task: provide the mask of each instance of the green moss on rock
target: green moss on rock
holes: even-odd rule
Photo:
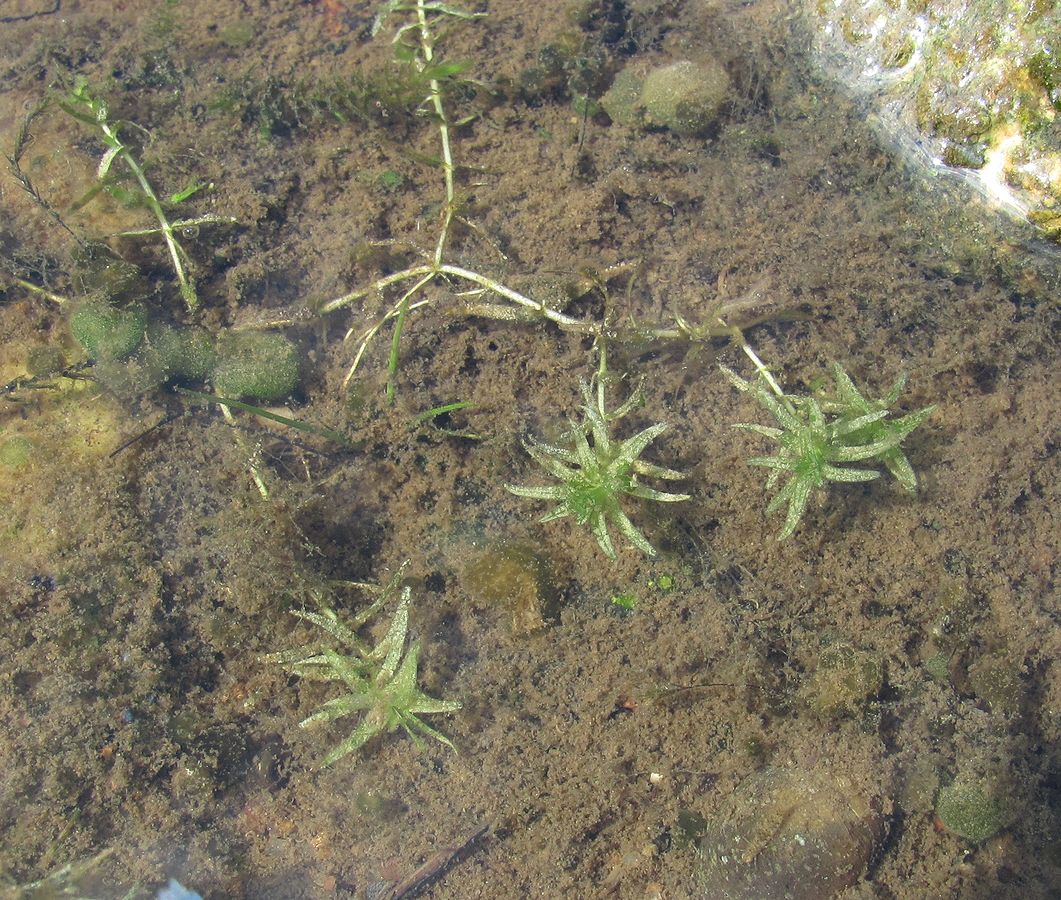
[[[127,358],[135,352],[143,340],[146,328],[146,312],[142,306],[135,304],[119,309],[95,298],[76,304],[71,310],[68,321],[72,335],[91,358],[98,360],[118,360]]]
[[[1007,715],[1015,715],[1019,712],[1024,692],[1020,676],[1020,663],[1003,650],[999,652],[982,656],[971,663],[968,670],[969,686],[978,697],[986,701],[993,711],[1001,712]]]
[[[714,125],[730,92],[729,78],[722,66],[713,62],[696,63],[684,60],[652,70],[645,78],[641,98],[646,110],[646,118],[649,123],[666,127],[679,134],[689,136],[701,135]]]
[[[936,812],[943,825],[954,834],[977,843],[984,841],[1000,830],[1006,823],[1004,806],[995,796],[991,785],[971,780],[956,779],[952,784],[942,789],[937,799]]]
[[[138,267],[119,257],[107,247],[94,242],[75,253],[76,272],[75,277],[80,291],[85,294],[104,298],[116,304],[133,302],[145,298],[150,292]]]
[[[218,349],[220,360],[213,374],[214,388],[221,397],[244,398],[261,401],[278,401],[287,397],[298,388],[300,370],[298,352],[293,343],[282,335],[266,333],[244,333],[226,336],[220,343]]]

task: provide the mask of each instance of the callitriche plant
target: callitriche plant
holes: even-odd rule
[[[686,477],[682,472],[643,461],[639,458],[652,441],[666,431],[667,424],[654,424],[621,441],[610,436],[610,425],[633,410],[644,399],[638,387],[620,407],[611,412],[606,411],[605,392],[607,374],[602,350],[600,368],[593,384],[581,381],[584,419],[581,423],[571,422],[571,447],[557,447],[531,439],[524,442],[527,453],[560,483],[546,486],[504,485],[508,491],[518,496],[557,502],[556,507],[539,521],[546,522],[570,516],[580,525],[589,525],[602,551],[613,560],[617,555],[608,528],[611,520],[627,540],[648,557],[656,557],[656,550],[633,524],[620,505],[622,495],[662,502],[676,502],[688,499],[690,495],[660,491],[640,483],[638,476],[674,480]]]
[[[465,61],[444,61],[439,48],[439,31],[448,24],[482,18],[484,14],[468,12],[439,0],[389,0],[375,20],[372,34],[377,34],[389,18],[400,22],[392,38],[397,62],[415,68],[417,80],[429,86],[420,111],[437,124],[441,152],[439,160],[444,186],[440,228],[433,250],[421,250],[424,262],[401,269],[317,306],[322,315],[353,306],[373,295],[397,297],[382,316],[360,332],[356,324],[347,331],[345,340],[358,336],[357,349],[342,386],[348,386],[369,349],[384,327],[392,323],[386,394],[392,400],[400,361],[400,343],[408,316],[441,300],[458,298],[450,311],[456,315],[512,322],[548,322],[564,331],[614,340],[686,340],[697,343],[731,335],[733,328],[723,320],[732,314],[745,326],[773,317],[777,313],[756,314],[746,298],[716,304],[705,324],[691,324],[676,314],[673,326],[648,326],[628,316],[619,324],[578,318],[512,288],[492,276],[456,263],[449,245],[455,222],[461,222],[451,130],[455,126],[447,110],[447,95],[469,67]],[[447,290],[433,294],[428,291],[437,281],[446,284]]]
[[[906,382],[902,376],[881,400],[866,400],[840,365],[831,367],[836,391],[830,396],[797,396],[784,393],[761,360],[745,342],[741,347],[759,370],[757,380],[751,383],[723,365],[722,371],[738,389],[753,396],[774,418],[780,428],[744,422],[733,427],[753,431],[780,444],[775,455],[748,459],[748,464],[770,469],[766,485],[768,490],[787,475],[787,480],[765,509],[768,515],[787,505],[786,517],[778,541],[790,537],[800,523],[812,493],[826,487],[830,482],[849,483],[873,481],[882,475],[878,468],[855,467],[852,463],[882,464],[910,493],[916,491],[917,479],[900,445],[935,409],[933,405],[909,414],[892,418],[891,407],[897,402]]]
[[[330,722],[359,712],[364,713],[359,725],[326,755],[320,766],[325,768],[360,748],[374,737],[401,728],[406,731],[420,750],[424,747],[421,735],[429,736],[455,750],[450,740],[418,718],[423,715],[454,712],[462,708],[459,702],[431,698],[418,688],[417,679],[420,644],[416,641],[406,650],[411,588],[399,585],[405,565],[399,571],[371,605],[345,624],[332,609],[322,605],[320,612],[294,611],[295,616],[319,626],[341,649],[319,644],[263,656],[264,661],[279,663],[289,671],[309,681],[338,682],[344,687],[344,693],[324,703],[319,710],[302,721],[299,726],[305,728]],[[373,648],[356,633],[358,629],[390,602],[395,593],[399,594],[398,604],[385,636]]]
[[[128,237],[160,235],[166,247],[178,283],[179,291],[189,311],[193,312],[199,307],[199,300],[187,253],[176,237],[179,231],[192,230],[207,224],[234,224],[236,219],[211,214],[171,221],[165,207],[174,207],[200,191],[205,185],[194,181],[178,191],[161,200],[145,173],[145,167],[120,135],[121,128],[134,124],[111,119],[106,101],[92,92],[85,77],[79,75],[72,89],[58,102],[62,109],[74,118],[93,127],[106,148],[97,167],[98,186],[111,191],[121,198],[136,201],[148,207],[157,221],[157,227],[132,230],[116,235]],[[111,171],[114,161],[119,159],[133,179],[132,192],[120,189]],[[11,160],[14,166],[17,155]]]

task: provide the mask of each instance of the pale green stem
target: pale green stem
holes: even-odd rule
[[[795,414],[795,408],[778,384],[768,369],[756,353],[740,334],[739,340],[741,348],[751,361],[759,374],[765,381],[778,398],[791,413]]]
[[[67,298],[63,297],[31,283],[15,277],[14,279],[15,283],[32,293],[36,294],[61,305],[67,302]]]
[[[139,164],[119,139],[117,134],[106,121],[99,121],[99,127],[115,147],[121,148],[118,152],[138,182],[149,206],[159,222],[160,230],[166,243],[180,288],[180,292],[189,310],[194,312],[198,306],[198,299],[194,284],[185,270],[181,257],[181,250],[173,235],[173,230],[151,185]]]
[[[442,102],[441,87],[436,79],[429,80],[430,98],[438,120],[441,139],[446,195],[446,203],[442,228],[436,246],[434,260],[436,268],[441,266],[449,229],[454,213],[455,196],[454,183],[454,168],[449,137],[449,125]],[[428,26],[427,11],[424,6],[424,0],[417,0],[417,14],[419,25],[420,39],[425,68],[433,62],[433,37]]]
[[[265,500],[269,500],[269,491],[262,477],[256,462],[254,462],[252,453],[251,458],[248,464],[252,478],[261,497]],[[235,418],[228,406],[223,404],[219,404],[224,417],[227,423],[234,428],[236,424]],[[244,442],[238,432],[233,431],[237,446],[246,453],[247,451]]]
[[[596,344],[599,356],[597,376],[597,405],[603,419],[606,418],[605,406],[605,382],[607,374],[607,345],[605,336],[598,336]]]
[[[387,322],[399,315],[398,303],[394,305],[378,322],[364,332],[355,357],[343,381],[342,385],[345,390],[354,376],[369,345],[376,335]],[[426,299],[407,305],[407,312],[429,304],[431,300]],[[352,334],[352,328],[347,334],[346,339]]]
[[[436,266],[432,264],[423,265],[403,270],[381,278],[364,288],[353,291],[327,303],[319,307],[319,312],[323,314],[329,313],[349,305],[355,301],[375,292],[381,291],[387,287],[411,278],[415,278],[437,271]]]
[[[582,321],[550,308],[543,303],[534,300],[488,277],[462,267],[449,264],[444,264],[438,267],[439,272],[460,277],[477,284],[517,304],[534,310],[547,319],[558,325],[573,328],[578,330],[587,324]],[[599,331],[599,326],[591,322],[593,332]]]
[[[409,307],[410,298],[422,289],[435,277],[435,273],[429,273],[423,277],[398,300],[397,307],[397,313],[395,325],[392,335],[391,349],[388,364],[388,381],[386,391],[388,400],[393,402],[395,391],[395,380],[399,363],[399,356],[400,340],[406,315]]]

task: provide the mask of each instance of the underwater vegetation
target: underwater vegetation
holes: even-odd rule
[[[717,124],[723,107],[730,97],[731,86],[728,74],[720,64],[712,60],[698,62],[681,60],[651,69],[643,75],[635,65],[625,68],[616,75],[612,85],[601,99],[601,105],[613,121],[625,126],[666,128],[680,135],[694,137],[707,133]]]
[[[745,380],[723,365],[721,370],[739,390],[754,397],[772,415],[780,427],[743,423],[733,426],[759,434],[780,444],[774,456],[749,458],[748,464],[770,469],[766,485],[768,491],[784,476],[788,479],[766,507],[768,516],[786,505],[786,516],[778,541],[790,537],[798,527],[813,492],[824,488],[830,483],[854,483],[875,480],[881,476],[878,469],[846,465],[850,463],[874,463],[884,466],[908,492],[916,492],[916,476],[900,445],[934,410],[934,405],[896,418],[888,418],[906,383],[902,375],[884,397],[878,400],[866,400],[840,365],[835,363],[832,370],[836,393],[823,397],[784,394],[763,366],[755,383]]]
[[[189,269],[189,257],[176,236],[181,229],[194,229],[204,224],[235,223],[233,219],[210,214],[172,222],[146,173],[144,165],[119,133],[130,124],[111,120],[106,101],[92,92],[85,76],[79,76],[66,96],[57,102],[72,117],[93,127],[106,148],[98,164],[96,176],[101,188],[113,191],[120,189],[111,177],[114,161],[120,160],[133,178],[132,192],[150,210],[157,222],[157,228],[140,229],[121,233],[125,236],[159,235],[163,240],[173,268],[181,295],[189,311],[194,312],[200,304],[194,279]],[[166,204],[172,207],[186,200],[205,186],[197,182],[193,182],[168,197]]]
[[[420,690],[417,681],[420,642],[415,642],[406,649],[411,588],[400,583],[405,569],[403,565],[392,580],[380,591],[377,599],[346,625],[330,607],[323,606],[318,612],[303,610],[293,611],[296,616],[317,626],[331,637],[336,647],[314,644],[265,656],[262,660],[277,663],[304,680],[341,684],[346,692],[326,702],[299,725],[304,728],[323,724],[358,713],[364,713],[359,725],[325,756],[319,765],[323,768],[356,751],[374,737],[402,728],[422,750],[422,736],[430,737],[455,750],[449,739],[421,719],[423,715],[455,712],[461,708],[460,702],[431,698]],[[398,599],[391,621],[383,638],[374,646],[368,645],[356,631],[391,602],[397,593]]]
[[[640,457],[650,444],[668,428],[665,424],[652,425],[621,441],[613,440],[608,424],[628,414],[642,400],[637,389],[620,407],[609,413],[605,407],[605,373],[598,376],[595,387],[584,381],[580,385],[584,401],[582,423],[571,423],[570,435],[573,448],[556,447],[531,439],[523,443],[527,451],[560,484],[540,487],[505,484],[506,490],[518,496],[557,501],[557,506],[539,520],[545,522],[572,516],[579,525],[588,524],[602,551],[613,560],[617,556],[608,528],[611,520],[629,542],[647,556],[654,558],[656,551],[623,511],[619,501],[622,494],[659,502],[676,502],[689,499],[689,495],[660,491],[639,483],[638,476],[673,480],[685,478],[683,473],[643,461]]]
[[[877,881],[877,864],[896,844],[880,845],[884,821],[906,834],[935,827],[938,844],[980,844],[1010,820],[993,807],[990,785],[948,780],[940,752],[922,806],[881,813],[869,792],[857,790],[787,744],[791,736],[860,732],[869,744],[906,712],[898,703],[918,690],[938,700],[957,665],[956,632],[924,640],[919,651],[939,658],[940,680],[874,641],[872,619],[901,615],[914,643],[913,575],[889,591],[878,532],[911,531],[931,543],[947,517],[915,500],[886,512],[882,529],[872,504],[917,494],[934,376],[914,367],[915,395],[904,394],[905,378],[875,371],[852,350],[816,381],[775,376],[750,348],[749,339],[782,350],[765,356],[776,374],[783,364],[803,373],[815,325],[758,329],[742,308],[642,287],[640,260],[583,272],[577,290],[510,275],[521,249],[502,244],[511,257],[486,265],[460,181],[472,182],[476,159],[457,161],[465,136],[479,132],[463,117],[465,69],[449,62],[443,25],[469,21],[430,2],[390,3],[390,24],[402,29],[397,70],[421,67],[421,119],[438,159],[415,158],[438,177],[438,197],[384,147],[366,172],[347,156],[360,189],[385,212],[359,228],[399,247],[370,264],[374,271],[320,316],[232,327],[256,318],[243,288],[224,297],[215,289],[231,248],[220,248],[210,277],[193,264],[217,229],[189,236],[159,188],[167,172],[143,166],[182,252],[192,309],[157,219],[153,232],[121,243],[147,245],[153,266],[124,268],[111,257],[90,283],[88,268],[71,274],[71,297],[51,298],[53,335],[66,328],[58,363],[46,371],[65,379],[66,355],[112,398],[135,398],[139,415],[211,402],[240,416],[231,440],[239,444],[263,499],[276,479],[276,502],[261,502],[246,489],[236,499],[269,528],[263,509],[291,516],[292,529],[238,533],[282,588],[257,592],[246,577],[186,614],[240,682],[272,678],[276,685],[267,710],[257,698],[237,707],[244,756],[255,766],[246,786],[180,764],[172,798],[200,810],[216,800],[235,810],[247,788],[260,790],[259,807],[313,794],[338,778],[356,791],[325,799],[312,825],[334,806],[358,817],[352,838],[374,848],[384,842],[359,830],[381,815],[364,810],[355,785],[380,780],[393,796],[430,777],[435,795],[459,788],[449,779],[478,729],[494,726],[493,703],[532,731],[545,716],[535,717],[532,702],[554,699],[557,663],[591,661],[574,678],[563,679],[573,696],[585,686],[604,699],[592,726],[629,743],[619,782],[649,755],[658,734],[663,749],[682,719],[690,760],[649,782],[657,797],[672,784],[677,801],[707,810],[698,896],[813,897]],[[285,546],[298,560],[303,552],[329,573],[376,574],[399,552],[423,567],[427,595],[397,576],[357,607],[326,593],[287,617],[287,581],[297,597],[319,582],[301,565],[275,566],[266,554]],[[687,118],[668,125],[642,78],[633,93],[639,142],[677,147],[704,162],[685,140],[726,138],[731,108],[710,98],[711,108],[698,123],[683,102],[663,111]],[[974,686],[981,713],[1028,704],[1022,679],[1031,679],[996,643],[963,650],[995,691]],[[678,686],[667,711],[636,710],[642,672],[596,681],[601,671],[619,671],[609,654]],[[333,419],[332,433],[239,402],[301,402]],[[668,871],[663,821],[655,844],[644,824],[632,853],[639,867]],[[349,363],[327,318],[348,317],[350,354],[361,378],[344,399],[330,394]],[[501,435],[481,397],[522,367],[533,375],[502,398]],[[32,467],[33,442],[0,434],[0,466]],[[157,432],[116,463],[117,474],[171,449]],[[279,159],[289,150],[281,131],[302,126],[296,102],[284,123],[267,126],[273,145],[249,144]],[[718,705],[705,692],[735,691],[733,731],[710,735]],[[833,568],[837,554],[874,572],[857,596],[839,596],[852,580]],[[447,647],[445,628],[416,627],[454,615],[473,636]],[[816,515],[815,502],[857,504],[858,515]],[[435,677],[439,655],[460,668],[461,680]],[[192,654],[200,637],[167,605]],[[227,476],[226,429],[209,429]],[[410,242],[403,241],[400,209],[418,217]],[[203,624],[201,608],[213,601],[225,625]],[[570,125],[568,155],[577,121],[568,109],[544,111]],[[319,831],[324,839],[347,827],[341,812]],[[622,307],[658,303],[642,322]],[[792,591],[785,565],[799,578],[814,567],[817,574]],[[246,839],[253,848],[271,838],[267,823]],[[108,172],[108,187],[126,164],[117,151]],[[238,567],[222,552],[215,571],[226,574]],[[484,769],[509,749],[485,748]],[[716,350],[734,367],[702,363]],[[560,757],[549,713],[548,751]],[[488,180],[474,183],[477,205],[490,188]],[[737,784],[732,803],[713,786]],[[939,465],[926,474],[935,502]],[[173,668],[182,679],[187,656],[174,656]],[[285,426],[268,436],[262,417]],[[406,822],[385,829],[405,839]],[[598,111],[589,128],[609,128]],[[738,348],[756,365],[731,360]],[[691,327],[676,305],[689,302]],[[327,449],[291,428],[329,441]],[[505,829],[534,823],[510,817]],[[309,770],[330,768],[322,783]]]
[[[481,14],[430,0],[390,0],[375,21],[374,34],[390,22],[395,61],[408,78],[397,78],[393,103],[406,106],[417,96],[415,110],[438,130],[438,158],[428,163],[440,173],[439,226],[432,246],[420,248],[422,259],[316,306],[322,318],[348,308],[363,316],[360,300],[381,296],[385,312],[367,324],[355,321],[346,335],[357,345],[344,382],[345,388],[388,327],[385,397],[393,404],[398,389],[404,330],[418,313],[434,304],[448,304],[446,313],[511,325],[553,329],[579,337],[598,356],[596,374],[580,380],[581,414],[557,444],[528,437],[522,446],[552,483],[502,485],[515,496],[554,503],[541,522],[570,518],[588,530],[604,556],[618,558],[613,531],[647,558],[658,552],[627,511],[634,501],[675,504],[692,496],[651,485],[685,479],[686,473],[642,458],[669,427],[656,421],[624,435],[619,424],[643,403],[642,382],[613,410],[605,395],[626,373],[610,373],[606,363],[609,342],[644,347],[671,342],[698,344],[724,339],[735,342],[757,366],[754,383],[722,367],[737,389],[757,400],[777,424],[737,424],[777,444],[774,455],[751,457],[748,464],[769,469],[767,488],[782,483],[765,512],[786,511],[779,540],[795,534],[812,495],[834,482],[869,482],[887,471],[910,493],[918,483],[902,444],[933,412],[932,406],[905,415],[894,412],[905,382],[901,377],[882,399],[864,396],[840,365],[834,365],[832,391],[803,396],[782,391],[740,331],[759,323],[743,301],[712,304],[706,321],[693,326],[677,311],[648,326],[614,310],[603,279],[591,280],[605,311],[578,314],[513,288],[498,277],[464,264],[456,248],[458,234],[475,234],[458,187],[454,137],[466,122],[451,111],[468,87],[468,62],[446,58],[443,39],[449,27],[479,19]],[[139,126],[112,118],[107,102],[80,76],[56,103],[102,142],[95,187],[151,211],[153,226],[119,233],[119,237],[157,240],[168,262],[166,289],[179,295],[183,307],[175,311],[153,303],[140,272],[96,241],[82,258],[97,263],[80,278],[81,296],[63,298],[19,277],[18,286],[61,306],[71,335],[91,363],[91,378],[121,397],[130,398],[165,385],[209,384],[214,395],[178,388],[178,396],[193,402],[215,402],[231,422],[233,409],[245,410],[348,446],[347,436],[258,409],[240,401],[277,402],[297,393],[306,361],[296,343],[281,331],[239,330],[221,325],[212,299],[199,290],[184,234],[235,220],[213,214],[176,218],[171,211],[206,188],[196,180],[168,195],[158,190],[138,146]],[[451,742],[422,717],[459,711],[460,702],[430,697],[418,687],[420,642],[407,646],[411,590],[394,578],[367,609],[345,620],[329,604],[294,614],[324,634],[318,642],[263,657],[308,682],[319,682],[342,692],[299,723],[305,729],[359,716],[356,726],[322,760],[327,767],[365,747],[373,738],[401,729],[419,746],[427,736],[451,748]],[[730,76],[716,65],[679,62],[652,71],[629,88],[639,123],[690,137],[710,130],[727,102]],[[318,101],[304,91],[258,119],[267,132],[298,121],[301,109],[368,120],[375,82],[354,80],[349,94]],[[515,602],[515,630],[531,633],[552,617],[554,603],[523,560],[509,558],[511,573],[523,569],[523,600]],[[558,63],[570,90],[585,97],[600,95],[606,68]],[[27,139],[24,127],[10,164],[26,192],[55,216],[18,164]],[[374,644],[361,635],[388,605],[394,608],[382,638]],[[265,475],[253,460],[247,466],[263,500],[270,497]],[[616,594],[615,606],[634,609],[634,594]],[[428,410],[428,417],[460,407],[453,404]],[[621,71],[612,88],[623,86]]]

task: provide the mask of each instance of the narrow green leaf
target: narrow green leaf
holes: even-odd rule
[[[168,197],[167,202],[174,205],[178,204],[186,200],[207,186],[204,182],[193,181],[182,189],[172,194]]]
[[[188,397],[194,401],[205,404],[218,404],[245,411],[282,424],[297,430],[323,437],[349,447],[354,446],[350,440],[340,433],[328,428],[294,419],[247,403],[229,398],[225,398],[185,388],[178,387],[174,390],[180,394]]]
[[[463,73],[471,68],[471,63],[467,61],[452,61],[450,62],[443,62],[425,67],[421,73],[423,77],[428,79],[442,81]]]

